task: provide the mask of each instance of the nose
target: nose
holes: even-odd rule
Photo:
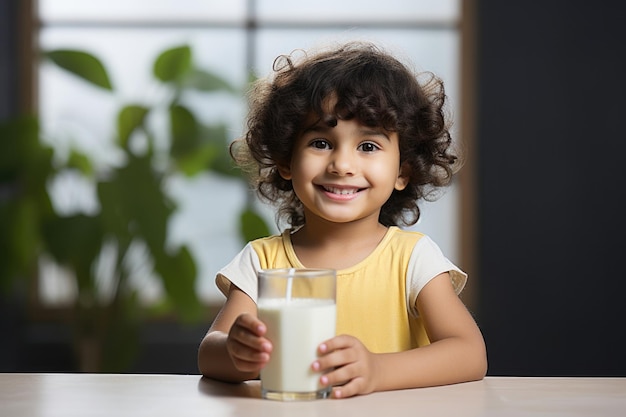
[[[355,156],[351,150],[346,148],[340,148],[333,151],[328,167],[328,171],[333,174],[341,176],[346,176],[353,175],[356,169],[356,165]]]

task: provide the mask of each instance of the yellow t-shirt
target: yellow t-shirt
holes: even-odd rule
[[[404,231],[396,227],[390,227],[382,241],[368,257],[354,266],[337,271],[337,334],[347,334],[357,337],[371,351],[377,353],[403,351],[428,344],[429,339],[414,305],[420,290],[433,278],[442,272],[449,272],[458,294],[466,282],[466,275],[445,258],[437,246],[426,236],[417,232]],[[259,269],[288,268],[304,268],[297,257],[291,243],[290,230],[278,235],[259,239],[249,243],[239,255],[218,273],[216,280],[219,289],[226,295],[231,282],[257,301],[256,274]]]

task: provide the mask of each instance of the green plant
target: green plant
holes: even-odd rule
[[[42,230],[44,223],[57,221],[46,187],[47,180],[56,173],[53,164],[53,150],[40,142],[39,125],[35,117],[21,117],[21,118],[0,123],[0,292],[8,292],[18,279],[32,276],[39,252],[42,246]]]
[[[8,196],[8,204],[0,206],[4,218],[15,220],[14,232],[0,243],[16,253],[16,260],[2,271],[3,276],[29,275],[37,256],[46,253],[73,273],[77,291],[73,317],[77,350],[82,369],[88,371],[123,371],[134,357],[137,346],[137,328],[147,311],[174,311],[183,321],[190,322],[199,319],[203,309],[195,292],[196,264],[187,246],[171,247],[167,245],[167,225],[177,206],[164,189],[167,179],[175,175],[193,176],[208,170],[243,180],[240,172],[230,164],[226,127],[222,125],[203,125],[182,99],[185,92],[193,90],[209,94],[218,91],[237,94],[241,92],[217,76],[194,65],[191,47],[183,45],[166,50],[159,54],[153,65],[153,77],[168,93],[162,101],[150,104],[132,103],[120,107],[115,120],[115,144],[125,157],[120,165],[99,167],[84,153],[75,150],[57,167],[53,167],[51,150],[41,144],[34,120],[29,124],[10,124],[2,134],[28,138],[27,149],[22,152],[30,163],[17,168],[4,156],[2,168],[8,163],[17,178],[34,179],[28,198]],[[53,175],[66,170],[77,172],[95,184],[100,209],[95,213],[57,214],[52,209],[45,185]],[[85,51],[69,50],[43,51],[44,58],[96,88],[115,93],[106,68],[97,57]],[[152,274],[161,282],[166,296],[162,303],[151,310],[140,305],[137,289],[131,284],[138,262],[149,266]],[[240,230],[243,241],[269,234],[269,229],[248,198],[249,203],[241,214]],[[155,146],[155,135],[150,119],[159,115],[167,117],[169,124],[167,150]],[[107,261],[111,266],[107,278],[113,285],[107,290],[103,289],[98,264]],[[2,177],[2,187],[8,189],[19,181]],[[146,146],[134,146],[139,140]],[[139,261],[133,254],[143,254]]]

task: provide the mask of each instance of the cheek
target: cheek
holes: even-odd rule
[[[309,179],[309,180],[319,174],[319,173],[324,171],[324,167],[322,163],[314,158],[294,158],[291,165],[291,169],[292,177],[296,177],[296,179]]]
[[[294,160],[291,165],[291,179],[294,189],[300,189],[305,184],[310,183],[315,176],[317,172],[314,167],[310,162],[306,162],[297,160]]]
[[[373,182],[381,183],[388,183],[393,185],[394,187],[399,174],[399,167],[392,161],[387,161],[374,164],[371,164],[368,170],[369,173]]]

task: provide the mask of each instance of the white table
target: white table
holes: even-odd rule
[[[261,399],[258,380],[240,384],[228,384],[210,380],[194,375],[79,374],[6,374],[0,374],[0,417],[47,416],[71,417],[102,416],[110,417],[121,416],[163,416],[176,417],[193,416],[216,417],[228,416],[309,417],[356,416],[360,417],[435,416],[455,417],[472,416],[586,416],[591,417],[626,416],[626,378],[532,378],[488,377],[483,381],[440,387],[384,392],[340,400],[329,399],[303,402],[279,402]]]

